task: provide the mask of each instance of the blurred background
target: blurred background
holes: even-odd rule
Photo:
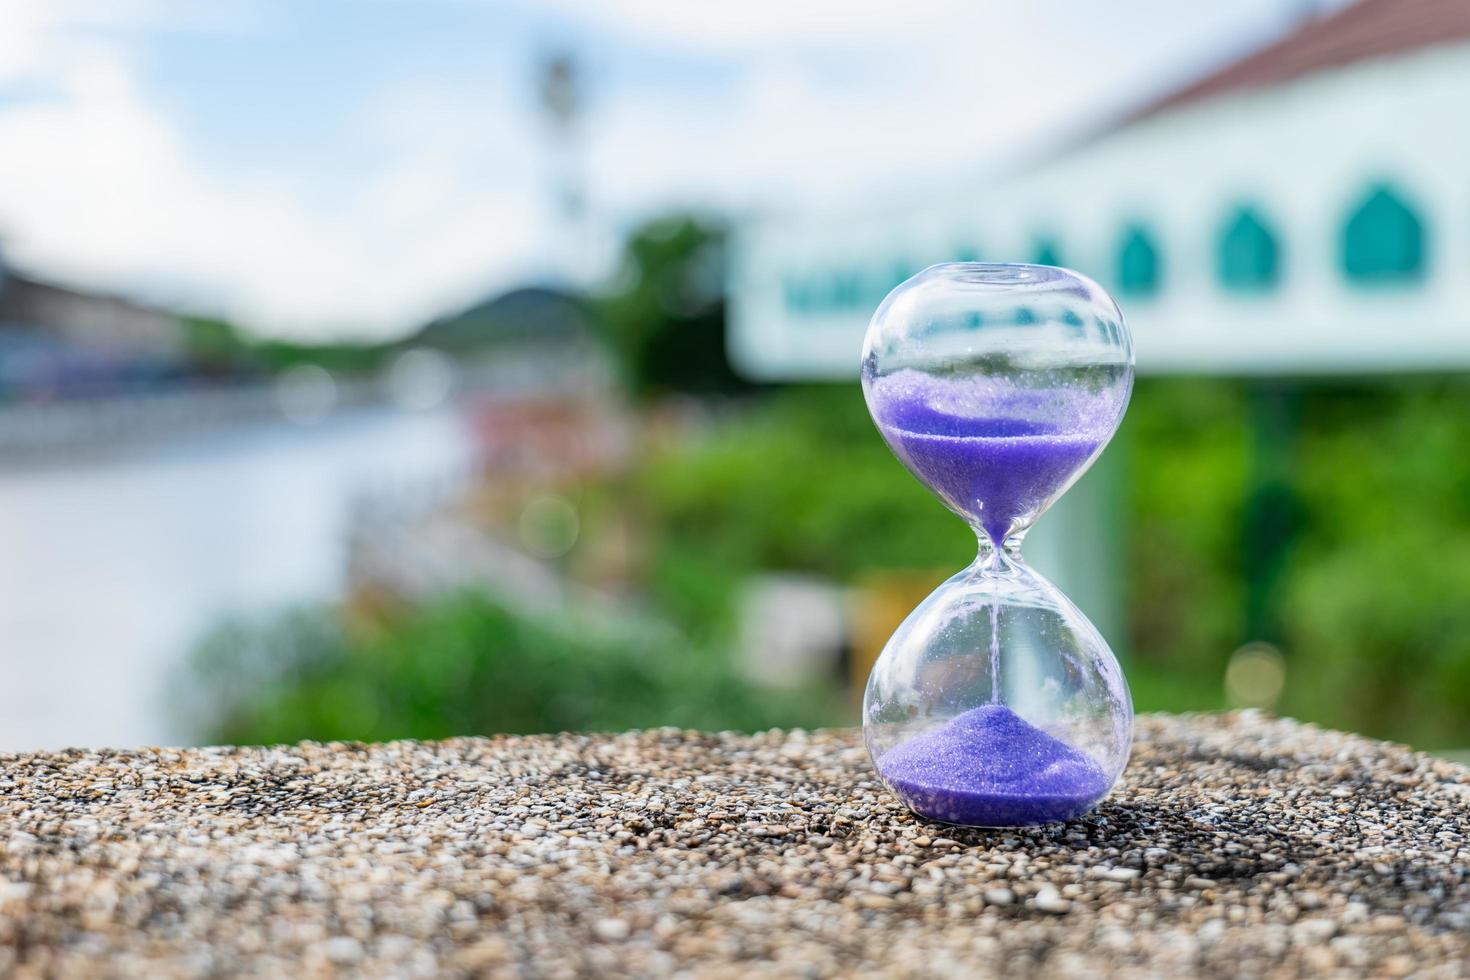
[[[693,5],[661,0],[223,2],[0,0],[0,748],[413,737],[665,725],[729,728],[853,723],[868,665],[903,614],[974,555],[972,535],[894,461],[869,423],[855,377],[866,319],[891,286],[936,260],[1032,261],[1076,267],[1113,290],[1134,328],[1140,378],[1122,433],[1102,460],[1035,529],[1026,551],[1097,623],[1122,658],[1140,711],[1261,707],[1450,754],[1470,748],[1470,137],[1470,7],[1459,0],[959,3]]]

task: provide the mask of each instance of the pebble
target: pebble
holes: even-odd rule
[[[1470,770],[1405,748],[1255,714],[1138,717],[1133,760],[1118,787],[1093,813],[1068,824],[995,831],[920,821],[882,789],[854,731],[702,733],[662,729],[607,736],[561,735],[243,748],[84,750],[0,756],[0,975],[80,977],[334,976],[629,976],[1146,975],[1461,975],[1470,952]]]
[[[1131,868],[1102,868],[1096,877],[1115,882],[1129,882],[1139,877],[1142,873],[1139,869]]]
[[[1338,924],[1332,920],[1319,918],[1314,918],[1296,922],[1292,928],[1293,937],[1297,942],[1307,944],[1317,944],[1325,942],[1333,937],[1338,932]]]
[[[1012,904],[1015,899],[1014,893],[1008,888],[992,888],[984,890],[983,898],[986,903],[991,905],[1004,906]]]
[[[319,943],[314,949],[327,959],[337,963],[353,963],[361,958],[363,951],[360,943],[354,938],[347,936],[338,936]]]
[[[1071,902],[1063,898],[1056,888],[1048,885],[1039,890],[1032,903],[1034,907],[1042,911],[1054,914],[1062,914],[1068,912],[1071,907]]]

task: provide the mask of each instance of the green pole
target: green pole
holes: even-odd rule
[[[1295,381],[1276,379],[1250,382],[1248,399],[1252,434],[1252,452],[1244,512],[1243,570],[1246,579],[1242,642],[1263,641],[1278,645],[1282,642],[1279,592],[1301,517],[1301,506],[1294,487],[1302,397],[1301,385]]]

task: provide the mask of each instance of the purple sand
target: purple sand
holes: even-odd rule
[[[1010,391],[951,385],[903,372],[875,382],[871,391],[875,419],[888,444],[913,473],[957,511],[976,521],[996,545],[1001,543],[1017,521],[1036,512],[1067,484],[1109,437],[1116,414],[1106,399],[1068,397],[1071,393]],[[1100,425],[1098,415],[1113,416]]]
[[[1067,820],[1085,813],[1107,793],[1112,782],[1087,755],[1035,727],[1001,704],[987,704],[960,714],[937,729],[908,740],[883,754],[875,764],[886,783],[907,806],[924,817],[950,823],[979,826],[1014,826]]]

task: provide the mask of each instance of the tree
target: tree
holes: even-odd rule
[[[722,223],[694,215],[676,215],[650,221],[633,230],[625,243],[618,277],[598,304],[611,343],[623,361],[630,386],[641,396],[664,392],[716,393],[736,391],[747,385],[731,368],[726,351],[726,312],[724,278],[726,228]]]

